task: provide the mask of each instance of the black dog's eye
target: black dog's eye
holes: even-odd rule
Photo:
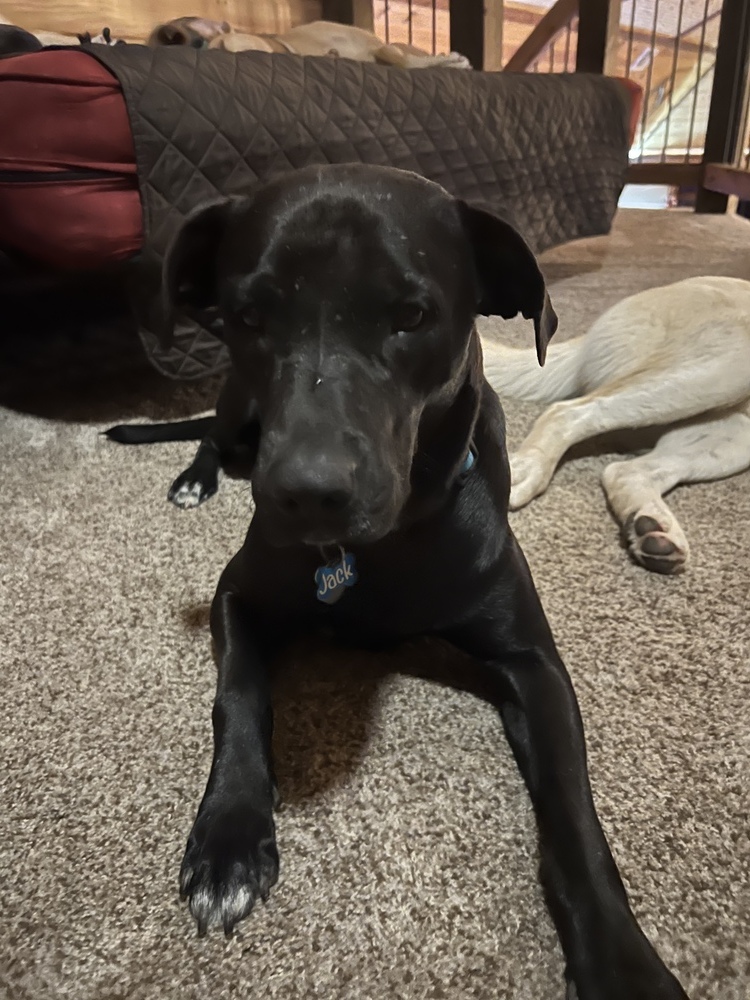
[[[262,316],[258,307],[248,305],[239,313],[239,318],[243,326],[248,329],[254,331],[260,331],[263,325]]]
[[[396,334],[403,333],[413,332],[420,328],[424,323],[426,318],[426,312],[422,307],[412,304],[407,304],[399,307],[395,312],[393,319],[393,329]]]

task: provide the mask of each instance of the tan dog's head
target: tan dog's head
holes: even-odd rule
[[[147,44],[152,47],[176,45],[184,45],[199,48],[207,47],[215,38],[232,33],[231,25],[225,21],[215,21],[193,16],[175,19],[157,26],[150,35]]]

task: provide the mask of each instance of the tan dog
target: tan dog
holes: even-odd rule
[[[188,45],[199,48],[219,48],[234,52],[251,50],[307,56],[330,56],[413,69],[441,66],[456,69],[472,69],[468,59],[458,53],[431,55],[413,46],[402,44],[385,44],[375,34],[357,27],[326,21],[318,21],[294,27],[282,34],[248,34],[234,31],[227,22],[212,21],[195,17],[183,17],[158,26],[147,41],[150,46],[175,45]]]
[[[584,336],[568,340],[551,349],[546,367],[539,370],[534,352],[514,349],[486,338],[484,344],[485,375],[499,394],[549,404],[519,448],[510,455],[512,482],[509,507],[519,509],[546,490],[563,455],[574,445],[600,434],[622,429],[660,428],[654,449],[629,460],[613,462],[603,470],[602,484],[612,510],[622,525],[632,557],[647,569],[666,574],[683,571],[690,555],[687,538],[675,515],[661,497],[680,483],[705,482],[735,475],[750,467],[750,282],[726,277],[696,277],[629,296],[603,314]]]

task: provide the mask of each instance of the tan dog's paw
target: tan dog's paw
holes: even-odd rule
[[[663,517],[657,518],[643,510],[631,515],[625,522],[624,529],[630,554],[636,562],[648,570],[666,575],[673,575],[684,571],[689,557],[689,549],[686,537],[679,526],[671,519]]]
[[[440,61],[439,65],[454,69],[472,69],[471,64],[467,57],[457,52],[451,52],[447,54],[441,53],[438,57]]]
[[[554,465],[550,467],[541,452],[535,451],[519,452],[510,455],[511,483],[509,506],[511,510],[516,510],[526,505],[532,500],[546,490],[554,474]]]

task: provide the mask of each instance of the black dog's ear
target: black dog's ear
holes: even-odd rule
[[[459,207],[464,227],[472,244],[479,287],[478,313],[482,315],[499,315],[508,320],[519,313],[534,322],[537,354],[540,366],[544,364],[548,344],[557,328],[558,320],[550,301],[540,269],[532,252],[518,232],[510,225],[491,213],[459,202]]]
[[[235,203],[231,198],[201,205],[190,213],[175,235],[165,255],[162,272],[162,336],[168,341],[173,331],[176,314],[182,314],[194,320],[220,338],[223,332],[223,323],[219,310],[219,298],[217,260],[219,245]]]

